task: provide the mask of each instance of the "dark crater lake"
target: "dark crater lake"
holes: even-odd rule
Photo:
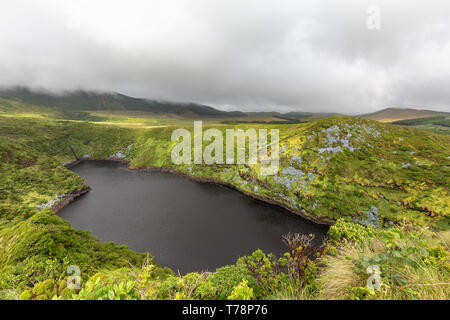
[[[103,242],[112,241],[119,245],[128,245],[130,249],[140,252],[150,252],[158,263],[183,274],[194,271],[213,271],[218,267],[234,263],[241,256],[250,254],[259,248],[268,253],[272,252],[278,256],[285,252],[285,246],[282,241],[282,235],[291,232],[316,235],[316,243],[320,243],[329,227],[312,223],[284,209],[255,200],[227,187],[213,184],[196,182],[170,173],[151,171],[128,171],[123,163],[108,161],[85,161],[71,169],[85,180],[92,190],[67,206],[58,215],[69,221],[75,229],[89,230]]]

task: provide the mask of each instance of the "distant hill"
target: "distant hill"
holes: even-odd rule
[[[436,116],[438,117],[417,118],[413,119],[401,120],[393,122],[393,124],[395,124],[407,126],[416,126],[414,127],[430,125],[445,127],[450,128],[450,117],[440,116]]]
[[[245,113],[237,111],[231,112],[221,111],[209,106],[193,103],[178,103],[146,99],[135,98],[118,93],[110,93],[78,90],[74,91],[69,91],[59,94],[41,90],[39,91],[23,87],[15,87],[0,90],[0,97],[2,98],[20,101],[25,103],[64,110],[81,111],[128,111],[145,111],[155,113],[180,114],[195,114],[208,117],[247,117]]]
[[[181,103],[149,99],[137,98],[114,92],[103,92],[79,90],[56,93],[44,90],[37,90],[19,86],[7,88],[0,88],[0,98],[20,102],[29,108],[38,107],[45,107],[64,112],[97,111],[138,111],[159,114],[169,114],[183,116],[193,116],[221,118],[240,118],[239,121],[243,121],[247,118],[257,119],[259,121],[263,118],[272,121],[298,122],[313,121],[340,114],[334,113],[294,112],[281,113],[276,111],[268,112],[260,112],[222,111],[209,106],[195,103]],[[450,113],[426,110],[387,108],[376,112],[360,115],[359,117],[382,122],[393,122],[405,120],[438,117],[450,118]]]
[[[247,112],[246,114],[249,116],[268,116],[285,120],[290,121],[294,120],[307,121],[313,121],[324,118],[336,115],[340,115],[336,113],[323,113],[317,112],[319,113],[309,112],[289,112],[285,113],[275,112]]]
[[[401,120],[417,119],[422,118],[428,118],[440,116],[445,116],[450,117],[450,113],[433,111],[429,110],[406,109],[394,108],[387,108],[373,113],[361,115],[360,117],[372,120],[383,122],[393,122]]]

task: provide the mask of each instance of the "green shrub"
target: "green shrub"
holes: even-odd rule
[[[350,287],[352,288],[348,288],[348,295],[346,298],[349,300],[376,300],[379,296],[376,290],[366,287]]]
[[[287,260],[284,258],[277,259],[274,255],[270,254],[266,255],[262,250],[258,249],[249,256],[241,257],[238,262],[244,264],[248,273],[256,282],[255,293],[255,297],[261,297],[266,296],[271,292],[279,288],[283,278],[286,275],[282,273],[282,270],[286,264]]]
[[[172,276],[162,281],[158,287],[157,294],[159,299],[173,299],[180,290],[181,286],[182,286],[180,277]]]
[[[30,290],[25,290],[25,292],[24,290],[20,296],[20,300],[32,300],[33,296],[32,291]]]
[[[140,298],[139,294],[136,290],[136,282],[132,280],[125,279],[116,279],[104,276],[100,274],[96,274],[96,275],[90,278],[76,296],[74,296],[74,299],[79,300],[134,300]]]
[[[241,263],[236,263],[236,265],[226,266],[217,269],[209,278],[209,280],[214,287],[216,288],[217,292],[217,300],[225,300],[229,296],[230,296],[234,288],[241,283],[242,279],[247,280],[249,287],[253,288],[257,288],[256,280],[247,273],[245,266]]]
[[[338,219],[334,225],[330,227],[327,235],[331,243],[336,245],[340,243],[344,240],[356,242],[360,242],[376,234],[376,232],[373,228],[369,227],[362,226],[362,225],[350,222],[347,222],[343,219]]]
[[[205,280],[205,281],[200,282],[194,292],[196,297],[199,299],[206,300],[211,300],[215,298],[217,294],[217,290],[214,286],[209,280]]]
[[[250,300],[253,296],[253,289],[248,287],[247,282],[248,284],[248,280],[243,279],[241,283],[233,289],[232,293],[228,296],[227,300]]]
[[[428,256],[423,258],[424,262],[429,265],[444,269],[445,271],[450,272],[450,266],[448,262],[449,253],[448,252],[445,248],[444,246],[437,246],[439,247],[435,247],[428,249]]]

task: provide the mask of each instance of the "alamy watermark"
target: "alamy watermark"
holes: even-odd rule
[[[209,165],[214,164],[240,164],[261,165],[261,169],[260,173],[263,175],[273,175],[278,172],[279,164],[279,129],[271,129],[269,134],[269,129],[261,129],[257,130],[252,128],[246,130],[240,129],[225,129],[225,145],[224,142],[224,135],[222,131],[216,128],[210,128],[204,131],[202,121],[194,121],[193,138],[189,130],[181,128],[177,129],[172,132],[171,140],[177,143],[172,150],[171,155],[172,162],[177,165],[186,164],[205,164]],[[203,148],[203,142],[209,143]],[[224,144],[225,146],[225,155],[224,152]]]
[[[77,290],[81,289],[81,273],[80,269],[78,265],[72,265],[67,268],[66,273],[68,276],[66,282],[67,280],[67,287],[72,290],[77,288]]]
[[[66,25],[67,29],[72,30],[77,30],[81,29],[82,22],[81,17],[81,8],[79,4],[74,3],[67,6],[66,11],[67,17],[66,21]]]
[[[369,30],[380,30],[381,28],[381,8],[377,5],[369,5],[366,10],[368,17],[366,21],[366,25]]]
[[[367,283],[366,283],[368,288],[373,289],[379,290],[381,287],[381,271],[379,266],[377,265],[372,265],[368,267],[366,271],[371,276],[367,279]]]

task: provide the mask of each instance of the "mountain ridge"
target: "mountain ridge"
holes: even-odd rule
[[[425,118],[439,116],[445,116],[450,117],[450,113],[446,112],[430,110],[423,109],[405,108],[397,108],[389,107],[372,113],[362,114],[358,116],[366,119],[375,120],[383,122],[393,122],[401,120],[405,120]]]
[[[184,114],[189,112],[203,116],[226,117],[247,117],[245,113],[238,111],[222,111],[206,105],[194,103],[179,103],[148,99],[137,98],[114,92],[103,92],[82,90],[66,91],[61,93],[57,93],[41,90],[34,90],[24,87],[13,87],[0,90],[0,97],[7,99],[16,100],[27,103],[58,109],[63,109],[75,111],[144,111],[158,113]]]
[[[266,111],[247,112],[241,111],[223,111],[207,105],[191,102],[175,102],[153,99],[131,97],[122,93],[79,89],[63,91],[58,93],[43,89],[34,89],[22,86],[0,88],[0,98],[8,99],[59,110],[80,111],[141,111],[162,114],[173,114],[180,115],[193,114],[206,117],[221,117],[242,118],[254,116],[269,116],[286,120],[308,119],[312,120],[341,114],[330,112],[317,112],[295,111],[288,112]],[[354,116],[382,122],[392,122],[403,120],[418,119],[439,116],[444,116],[450,118],[450,113],[441,111],[388,107],[375,112],[356,115]]]

